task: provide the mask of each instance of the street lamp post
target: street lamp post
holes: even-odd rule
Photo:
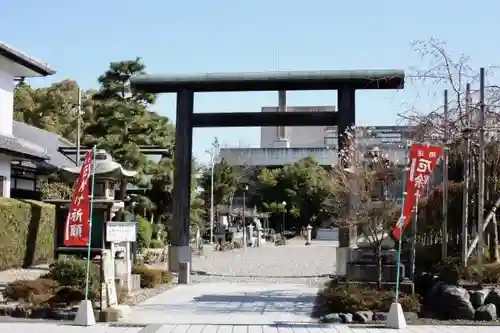
[[[246,216],[245,212],[246,208],[246,191],[248,190],[248,186],[246,184],[243,189],[243,210],[242,208],[243,215],[242,219],[243,223],[243,247],[246,247],[247,243],[246,227]]]
[[[470,202],[469,201],[470,172],[469,157],[471,150],[470,137],[473,129],[467,126],[462,132],[465,140],[466,152],[464,156],[463,192],[462,197],[462,235],[461,243],[462,247],[461,249],[462,263],[467,267],[468,239],[468,228],[469,206]]]
[[[283,212],[282,221],[282,232],[281,232],[283,237],[284,237],[285,227],[285,223],[286,223],[285,219],[286,211],[286,206],[287,202],[285,201],[283,201],[282,204],[284,208]]]
[[[213,230],[214,228],[214,175],[215,159],[216,149],[220,147],[219,146],[217,137],[215,137],[213,142],[212,144],[212,148],[208,152],[210,153],[211,173],[211,177],[210,196],[211,200],[210,201],[210,244],[213,244],[214,238]]]

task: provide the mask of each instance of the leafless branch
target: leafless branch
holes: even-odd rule
[[[425,64],[425,67],[414,69],[409,76],[410,82],[416,86],[421,85],[425,91],[429,92],[435,96],[436,92],[435,87],[439,86],[449,90],[448,114],[445,121],[443,104],[430,109],[420,110],[413,105],[408,106],[399,116],[404,122],[419,127],[415,140],[443,144],[443,139],[445,132],[452,142],[462,141],[464,128],[472,128],[474,133],[479,129],[478,118],[479,103],[478,98],[478,89],[473,87],[477,84],[479,77],[479,69],[473,69],[469,64],[471,58],[463,54],[455,56],[448,52],[446,43],[436,38],[432,38],[428,40],[422,40],[412,43],[412,48],[421,58]],[[488,82],[486,89],[487,129],[492,133],[497,133],[498,129],[494,127],[499,119],[498,109],[500,105],[500,85],[494,82]],[[497,66],[489,66],[486,73],[493,78],[495,73],[500,68]],[[468,83],[472,86],[470,93],[470,99],[466,100],[466,87]],[[478,141],[476,136],[470,139]]]

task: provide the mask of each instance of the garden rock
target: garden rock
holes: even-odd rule
[[[20,306],[16,306],[13,310],[12,308],[12,312],[10,312],[10,316],[17,318],[29,318],[31,315],[31,309],[26,307]]]
[[[418,318],[418,314],[415,312],[404,312],[404,316],[407,321],[416,321]]]
[[[44,308],[34,308],[32,310],[30,318],[41,319],[47,318],[50,317],[48,314],[50,311],[50,309]]]
[[[499,316],[500,314],[500,289],[498,288],[494,288],[490,290],[484,302],[484,304],[494,304],[496,308],[497,312],[497,316]]]
[[[341,319],[342,323],[352,323],[353,321],[353,315],[350,313],[342,313],[338,315]]]
[[[440,302],[441,300],[441,295],[443,291],[445,285],[441,282],[437,280],[428,285],[426,289],[421,291],[416,291],[424,296],[424,311],[426,314],[426,316],[433,317],[438,314],[441,310]],[[429,280],[429,284],[430,283],[433,280]]]
[[[496,320],[497,318],[497,309],[495,305],[490,303],[479,307],[476,311],[475,314],[475,320],[482,321],[489,321]]]
[[[421,295],[425,295],[430,292],[435,285],[439,282],[439,280],[438,276],[428,273],[423,272],[425,273],[423,273],[417,276],[416,276],[414,284],[416,292]]]
[[[340,315],[341,314],[335,313],[331,313],[321,317],[320,322],[325,323],[342,323],[343,321],[343,320]]]
[[[490,291],[489,289],[482,289],[480,290],[472,291],[468,294],[470,294],[470,299],[471,303],[476,310],[478,308],[485,304],[485,301]]]
[[[354,320],[361,323],[367,323],[372,321],[373,319],[374,313],[371,311],[356,311],[354,314]]]
[[[388,313],[386,312],[376,312],[375,314],[374,312],[373,319],[374,321],[385,322],[387,319]]]
[[[439,305],[441,310],[441,317],[444,319],[465,319],[470,320],[474,319],[475,314],[475,310],[470,301],[470,297],[468,291],[461,287],[450,285],[443,285],[442,287],[441,298],[436,299],[437,303],[436,305]]]

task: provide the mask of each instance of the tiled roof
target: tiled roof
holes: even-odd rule
[[[22,155],[26,157],[36,159],[42,161],[50,158],[41,147],[38,147],[29,143],[14,137],[4,136],[6,135],[0,135],[0,149],[6,151],[15,155],[17,154]]]
[[[4,43],[0,42],[0,55],[31,70],[44,76],[52,75],[56,73],[49,65],[31,57],[20,51]]]
[[[43,152],[51,158],[44,162],[50,165],[50,166],[58,168],[74,166],[73,162],[58,150],[59,147],[74,147],[74,144],[58,135],[58,134],[43,130],[33,126],[17,121],[13,121],[13,133],[14,137],[26,142],[33,146],[38,146]]]

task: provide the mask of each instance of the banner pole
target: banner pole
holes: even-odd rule
[[[400,231],[400,235],[398,243],[397,262],[396,266],[397,270],[396,275],[395,302],[398,303],[399,299],[400,270],[401,264],[401,260],[402,238],[402,228],[405,223],[401,223],[399,227]],[[407,175],[409,161],[408,160],[408,153],[411,142],[410,144],[409,140],[406,144],[405,157],[405,167],[403,168],[402,185],[402,198],[401,211],[401,215],[404,222],[404,205],[407,193],[406,192],[406,173]]]
[[[89,276],[90,272],[91,254],[91,245],[92,233],[93,211],[94,202],[95,168],[95,161],[96,145],[92,149],[93,156],[92,157],[91,191],[90,195],[89,230],[89,237],[87,251],[87,264],[86,268],[85,291],[85,301],[88,301],[89,287]]]

